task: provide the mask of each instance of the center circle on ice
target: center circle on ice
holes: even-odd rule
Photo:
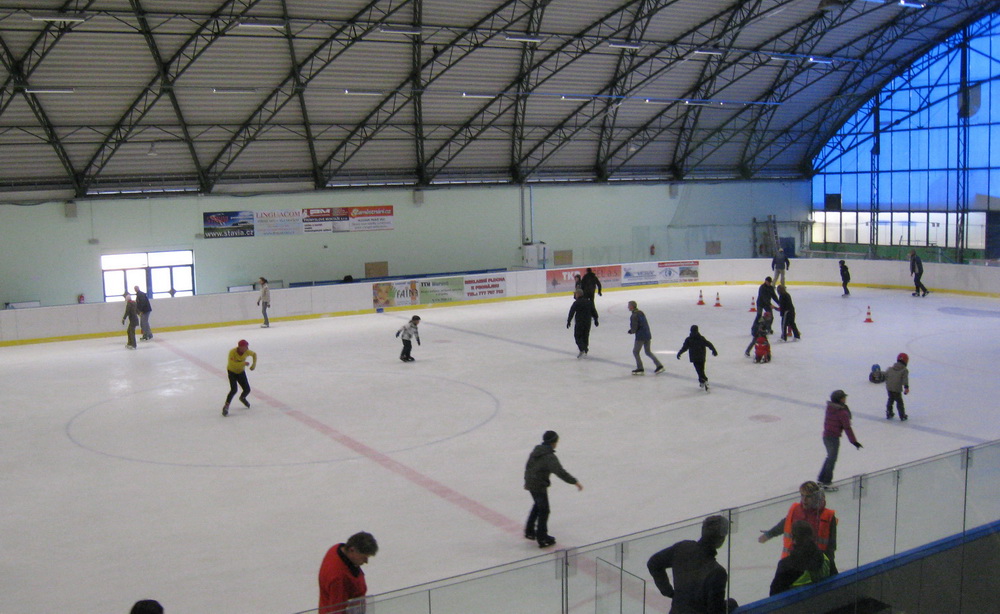
[[[323,383],[307,381],[269,382],[259,395],[250,392],[251,410],[244,409],[235,398],[228,417],[221,417],[221,406],[228,388],[225,381],[173,383],[123,394],[94,404],[82,410],[65,425],[68,438],[79,447],[109,457],[152,464],[199,467],[270,467],[327,463],[360,459],[369,454],[392,454],[432,446],[470,433],[491,421],[499,413],[500,400],[488,390],[472,383],[421,373],[376,373],[383,384],[374,389],[371,384],[373,373],[328,372]],[[297,406],[276,408],[268,400],[279,402],[286,390]],[[149,408],[164,407],[163,396],[177,401],[169,410]],[[261,381],[251,377],[251,386]]]

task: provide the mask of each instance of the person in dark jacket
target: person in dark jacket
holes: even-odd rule
[[[779,304],[779,308],[781,312],[781,340],[786,341],[790,329],[796,340],[800,339],[801,335],[796,325],[795,318],[795,308],[790,294],[783,284],[778,286]]]
[[[630,320],[630,327],[627,333],[636,335],[633,348],[633,355],[635,359],[637,368],[631,372],[634,375],[644,375],[644,367],[640,355],[640,350],[644,349],[644,353],[650,358],[656,366],[655,373],[658,374],[664,372],[664,367],[655,355],[650,349],[651,339],[651,332],[644,312],[639,310],[635,301],[628,301],[628,308],[631,313]]]
[[[595,290],[598,296],[602,296],[602,285],[598,276],[593,272],[592,268],[587,268],[586,272],[581,279],[581,287],[585,297],[589,298],[589,299],[594,302]]]
[[[593,301],[580,293],[576,293],[574,302],[569,311],[566,327],[569,328],[575,317],[574,339],[579,350],[577,358],[584,358],[589,353],[589,337],[592,321],[595,327],[600,325],[597,311]]]
[[[153,338],[149,322],[149,317],[152,310],[151,304],[147,294],[141,291],[138,285],[134,285],[136,305],[139,316],[140,329],[142,333],[141,340],[149,340]]]
[[[126,325],[126,320],[128,321],[127,328],[127,343],[126,347],[129,349],[136,349],[136,342],[135,329],[139,324],[139,318],[137,306],[130,294],[126,292],[124,296],[126,304],[121,324]]]
[[[650,557],[647,563],[647,568],[661,594],[671,599],[670,614],[722,614],[735,611],[738,606],[735,600],[726,598],[727,571],[716,561],[717,549],[723,545],[729,529],[728,520],[722,516],[710,516],[703,521],[699,541],[686,540],[678,542]],[[666,571],[673,568],[673,585],[669,579]]]
[[[915,251],[911,249],[909,253],[910,273],[913,278],[915,286],[915,290],[912,294],[912,296],[925,296],[929,293],[927,289],[922,283],[921,279],[924,271],[922,261]]]
[[[895,364],[886,371],[884,376],[888,397],[886,408],[886,419],[892,419],[894,415],[893,410],[893,405],[895,402],[901,422],[908,420],[902,395],[909,393],[908,376],[908,355],[904,353],[899,353]]]
[[[709,391],[707,374],[705,372],[706,349],[711,349],[713,356],[718,356],[716,349],[712,343],[700,334],[697,324],[690,327],[690,334],[685,340],[681,348],[677,354],[678,361],[685,351],[689,352],[689,358],[695,369],[698,376],[700,387],[705,389],[706,393]]]
[[[792,538],[793,546],[790,554],[779,561],[774,578],[770,587],[770,595],[772,596],[788,590],[822,580],[838,573],[834,562],[820,550],[815,542],[813,528],[806,520],[798,520],[793,523],[792,530]]]
[[[821,487],[827,490],[836,490],[831,486],[835,464],[838,458],[840,441],[842,433],[846,432],[849,440],[857,449],[862,449],[862,445],[856,438],[851,426],[851,413],[846,403],[847,394],[842,390],[834,390],[826,407],[823,435],[823,442],[826,449],[827,455],[817,480]]]
[[[536,446],[529,456],[524,473],[524,487],[531,494],[534,503],[528,517],[524,533],[525,539],[536,540],[540,548],[552,546],[557,542],[548,532],[547,522],[550,512],[547,490],[550,485],[550,475],[554,474],[567,483],[575,485],[579,491],[583,490],[582,484],[573,476],[563,469],[554,452],[560,438],[556,432],[549,430],[543,434],[542,443]]]
[[[843,296],[849,296],[850,292],[848,288],[848,285],[851,280],[850,272],[844,260],[840,260],[839,262],[842,285],[844,292]]]
[[[773,318],[773,308],[772,301],[779,304],[779,298],[776,293],[771,277],[766,277],[764,281],[759,287],[756,302],[756,306],[757,310],[752,328],[756,327],[758,323],[765,313],[771,313]],[[769,329],[766,334],[772,334]]]

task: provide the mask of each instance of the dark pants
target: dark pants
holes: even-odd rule
[[[914,278],[915,290],[918,295],[922,292],[926,294],[928,291],[926,287],[922,284],[921,279],[923,273],[914,274]]]
[[[827,455],[818,477],[817,481],[822,484],[829,484],[832,482],[834,469],[839,453],[840,437],[823,437],[823,442],[826,449]]]
[[[845,295],[850,295],[850,292],[848,288],[848,281],[843,281],[842,284],[843,289]]]
[[[528,517],[525,529],[525,535],[534,535],[536,539],[540,542],[549,536],[547,526],[547,522],[550,514],[550,510],[547,489],[529,491],[533,499],[534,503]]]
[[[408,339],[402,339],[403,348],[400,357],[400,358],[405,360],[410,358],[412,347],[412,341]]]
[[[697,373],[700,384],[709,381],[705,372],[705,362],[703,359],[702,361],[692,362],[693,365]]]
[[[787,310],[782,312],[781,317],[781,339],[783,340],[787,339],[788,329],[790,329],[796,339],[800,338],[800,333],[795,322],[795,314],[794,310],[790,311]]]
[[[898,413],[901,418],[906,418],[905,408],[902,393],[900,392],[887,391],[888,393],[888,398],[886,406],[886,417],[893,417],[893,403],[895,402]]]
[[[138,324],[138,320],[129,320],[127,326],[127,345],[131,347],[135,348],[137,344],[135,332],[135,328]]]
[[[591,329],[589,316],[582,324],[578,321],[574,329],[574,338],[577,346],[580,352],[587,353],[589,350],[589,336]]]
[[[241,401],[245,401],[251,390],[247,377],[246,372],[236,373],[227,370],[230,384],[230,390],[226,399],[226,406],[230,403],[234,397],[237,391],[237,384],[242,390],[240,397]]]
[[[140,328],[142,332],[142,338],[147,340],[153,338],[149,322],[150,312],[143,312],[139,314],[140,318]]]

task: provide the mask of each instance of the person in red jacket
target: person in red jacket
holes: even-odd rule
[[[826,408],[823,436],[823,440],[827,455],[818,477],[817,481],[824,490],[836,490],[831,486],[833,475],[834,467],[838,457],[841,434],[845,431],[850,442],[858,449],[864,447],[857,440],[851,426],[851,413],[846,403],[847,394],[842,390],[836,390],[832,393]]]
[[[350,601],[366,596],[367,588],[364,573],[361,568],[378,550],[378,544],[373,536],[366,532],[360,532],[353,535],[344,543],[335,544],[326,553],[319,572],[319,597],[318,614],[335,614],[364,612],[364,603],[349,603]]]

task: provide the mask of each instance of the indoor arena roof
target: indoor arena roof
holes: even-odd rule
[[[843,122],[888,81],[937,44],[1000,8],[998,0],[215,0],[0,0],[0,33],[3,87],[0,91],[0,203],[124,194],[229,193],[371,185],[429,186],[462,183],[802,178],[811,175],[811,159]]]

